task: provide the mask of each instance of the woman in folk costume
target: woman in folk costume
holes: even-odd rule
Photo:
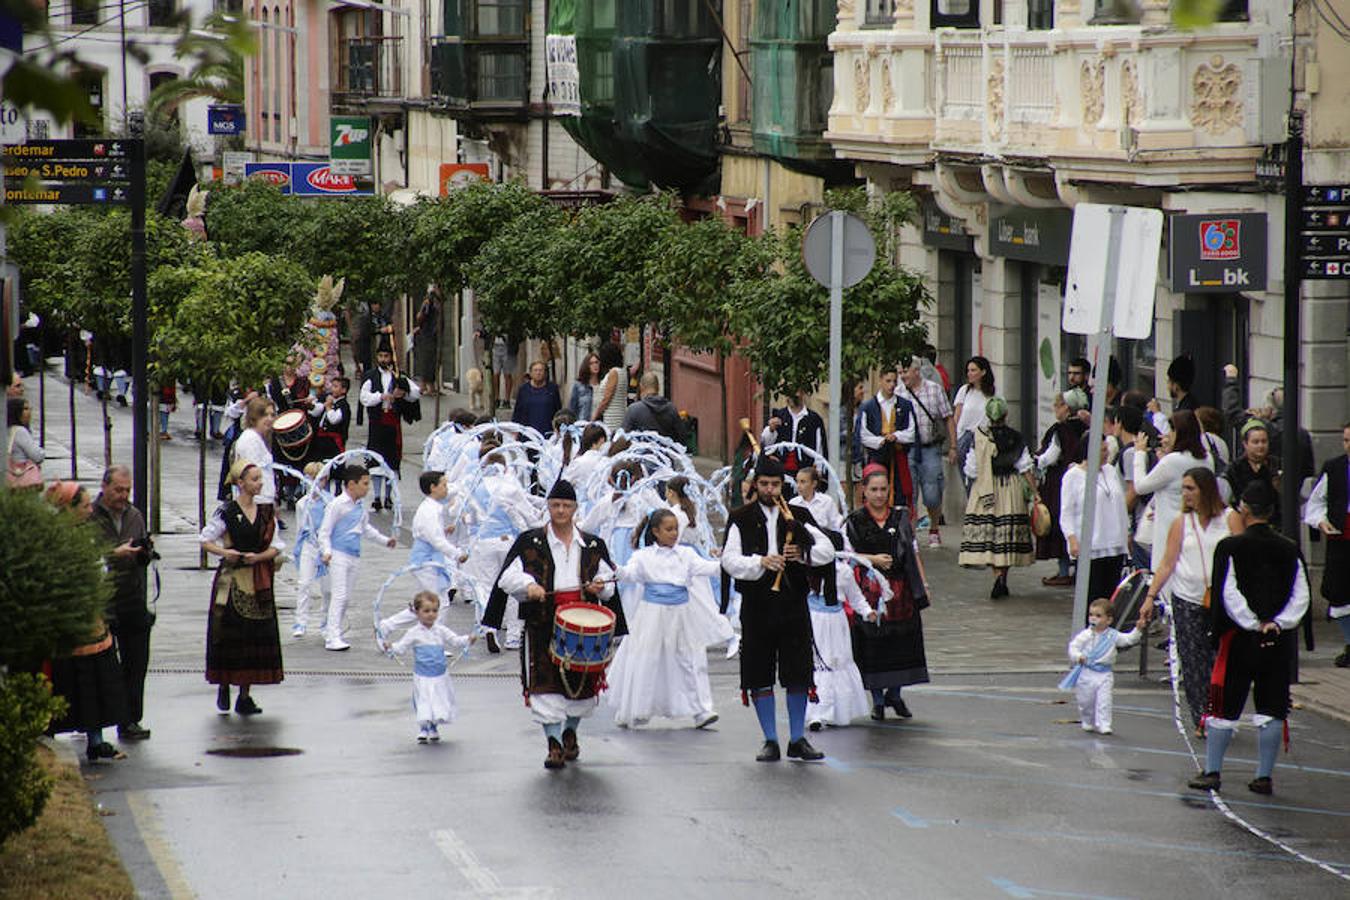
[[[230,685],[240,686],[234,712],[247,716],[262,712],[251,697],[252,685],[279,683],[284,679],[276,609],[273,593],[275,559],[283,546],[277,539],[274,505],[258,500],[263,488],[263,472],[258,466],[240,459],[231,469],[231,481],[239,490],[238,496],[218,509],[202,530],[199,538],[204,550],[222,559],[213,583],[206,641],[206,681],[218,685],[217,708],[222,714],[229,711]]]
[[[1334,666],[1342,668],[1350,667],[1350,421],[1342,428],[1342,445],[1345,453],[1326,462],[1306,505],[1304,523],[1318,529],[1327,539],[1326,562],[1322,579],[1321,594],[1328,604],[1329,614],[1337,623],[1343,636],[1344,649],[1334,660]]]
[[[709,577],[720,571],[720,562],[702,557],[690,547],[678,543],[679,523],[673,511],[661,507],[650,514],[636,536],[644,546],[634,552],[627,563],[616,568],[616,578],[634,585],[633,617],[629,621],[630,636],[621,645],[607,676],[616,723],[623,727],[645,725],[652,717],[693,718],[695,727],[704,728],[717,720],[708,676],[706,647],[727,641],[731,629],[714,608]]]
[[[1007,403],[1000,397],[993,397],[985,404],[989,424],[976,430],[975,444],[965,463],[965,475],[974,481],[967,502],[963,525],[959,564],[963,566],[991,567],[995,575],[990,597],[996,599],[1008,595],[1007,574],[1010,567],[1031,565],[1034,560],[1032,538],[1028,514],[1028,499],[1035,495],[1034,464],[1021,433],[1006,425]]]
[[[886,704],[905,719],[912,716],[901,696],[903,686],[929,682],[920,612],[929,605],[926,578],[919,555],[908,507],[890,505],[891,487],[884,467],[869,464],[863,472],[864,506],[853,511],[845,521],[846,548],[867,559],[885,580],[892,596],[885,600],[879,586],[862,567],[855,568],[855,579],[864,597],[871,599],[878,613],[875,622],[854,622],[854,653],[865,686],[872,694],[872,718],[879,721],[884,719]]]
[[[625,634],[627,629],[613,580],[614,568],[604,541],[575,527],[576,492],[570,483],[560,478],[547,497],[549,520],[545,526],[524,531],[512,545],[481,621],[486,628],[502,628],[508,597],[516,599],[526,636],[521,652],[523,690],[534,721],[542,726],[548,746],[545,768],[560,769],[580,756],[577,732],[581,720],[594,712],[604,683],[603,674],[565,674],[549,654],[558,607],[579,602],[602,604],[616,616],[614,637]]]
[[[1070,571],[1070,554],[1066,539],[1060,528],[1061,486],[1066,472],[1082,458],[1081,444],[1086,438],[1086,427],[1077,414],[1079,410],[1087,408],[1086,393],[1077,387],[1054,397],[1054,412],[1056,421],[1044,434],[1036,459],[1037,467],[1044,473],[1040,494],[1051,514],[1051,527],[1045,536],[1036,538],[1036,559],[1041,560],[1057,560],[1057,574],[1041,579],[1045,586],[1069,586],[1074,583]]]

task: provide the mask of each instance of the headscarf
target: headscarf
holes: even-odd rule
[[[990,422],[1001,422],[1006,419],[1008,411],[1008,403],[1001,397],[995,396],[988,399],[985,405],[985,414]]]

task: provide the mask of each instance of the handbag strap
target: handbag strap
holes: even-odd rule
[[[1202,543],[1203,534],[1198,526],[1195,513],[1193,511],[1188,514],[1192,527],[1196,534],[1197,548],[1201,561],[1200,567],[1206,591],[1210,590],[1209,576],[1204,564],[1203,541]]]

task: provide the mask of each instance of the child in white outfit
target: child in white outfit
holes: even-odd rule
[[[362,501],[370,491],[371,479],[369,473],[362,465],[346,465],[341,471],[344,493],[329,503],[318,533],[318,542],[321,558],[330,571],[331,598],[324,626],[325,650],[345,651],[351,646],[343,638],[346,608],[354,588],[363,538],[383,543],[392,550],[397,540],[380,532],[369,523],[369,514]]]
[[[318,582],[325,609],[330,605],[330,582],[326,566],[321,563],[317,536],[328,505],[333,498],[328,488],[327,476],[317,481],[315,489],[298,501],[296,511],[300,526],[294,553],[298,565],[297,592],[292,636],[297,639],[305,636],[308,626],[312,587]],[[305,474],[312,479],[317,479],[323,467],[323,463],[311,462],[305,468]]]
[[[1088,616],[1089,626],[1074,636],[1069,643],[1068,652],[1073,667],[1059,685],[1062,690],[1075,689],[1080,712],[1081,727],[1086,731],[1096,731],[1101,734],[1112,734],[1112,720],[1114,675],[1112,669],[1118,650],[1134,646],[1140,642],[1144,632],[1137,627],[1123,634],[1110,626],[1115,613],[1108,599],[1096,599],[1090,604]]]
[[[446,651],[461,651],[475,642],[476,638],[460,636],[447,627],[437,622],[440,608],[439,596],[430,591],[421,591],[414,598],[412,605],[418,620],[394,645],[385,644],[385,648],[398,655],[413,650],[413,705],[419,728],[418,743],[439,742],[438,725],[454,722],[457,712],[455,696],[446,661]]]

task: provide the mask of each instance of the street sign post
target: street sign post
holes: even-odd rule
[[[1329,280],[1350,279],[1350,184],[1340,185],[1307,185],[1303,187],[1303,209],[1300,221],[1299,240],[1302,252],[1300,256],[1302,279]]]
[[[1109,364],[1112,333],[1125,338],[1146,338],[1151,330],[1163,222],[1161,210],[1079,203],[1075,208],[1062,328],[1065,332],[1091,335],[1089,356],[1099,372]],[[1086,621],[1091,554],[1096,510],[1096,486],[1101,467],[1100,450],[1103,438],[1106,390],[1098,390],[1093,393],[1082,519],[1079,531],[1079,551],[1070,634],[1078,632]]]
[[[855,285],[865,278],[875,264],[876,252],[875,241],[865,223],[856,216],[840,211],[831,211],[813,221],[804,234],[802,252],[806,268],[815,280],[830,290],[829,373],[829,442],[828,455],[837,475],[844,471],[840,450],[841,360],[842,352],[842,289]]]

